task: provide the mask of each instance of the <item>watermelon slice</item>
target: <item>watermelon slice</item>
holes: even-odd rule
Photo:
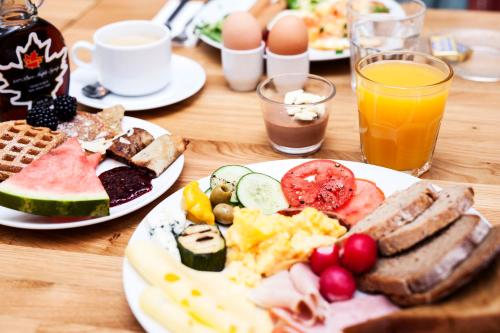
[[[45,216],[94,217],[109,215],[109,198],[98,177],[95,170],[100,158],[98,154],[86,156],[77,139],[71,138],[61,145],[33,162],[0,184],[0,205],[6,207],[28,213]]]

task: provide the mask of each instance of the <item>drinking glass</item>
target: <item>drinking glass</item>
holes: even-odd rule
[[[419,42],[419,36],[422,30],[426,8],[425,4],[420,0],[404,0],[388,2],[383,2],[387,7],[380,7],[380,1],[364,0],[350,0],[347,7],[347,11],[349,31],[351,71],[351,86],[354,91],[356,84],[354,70],[356,63],[363,57],[367,55],[383,51],[408,50],[417,50]],[[390,12],[384,12],[387,8]]]
[[[431,55],[410,51],[389,51],[365,56],[355,66],[357,82],[356,90],[359,116],[359,127],[362,157],[365,162],[386,167],[420,176],[430,168],[449,89],[453,75],[453,70],[447,63]]]

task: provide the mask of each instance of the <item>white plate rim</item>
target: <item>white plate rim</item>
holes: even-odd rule
[[[127,208],[106,216],[97,218],[71,222],[49,222],[45,223],[31,222],[19,222],[2,219],[0,214],[0,225],[22,229],[41,230],[57,230],[75,228],[93,225],[115,219],[131,213],[149,204],[165,193],[177,180],[182,172],[184,165],[184,155],[181,155],[166,171],[152,182],[162,184],[158,191],[151,191],[138,198],[142,198],[139,205],[131,205]],[[155,131],[161,135],[169,133],[166,129],[153,123],[134,117],[125,116],[123,121],[130,121],[135,122],[133,126],[143,128],[155,128]],[[172,175],[168,174],[167,171],[171,169]],[[133,200],[128,203],[133,203]],[[7,209],[2,207],[1,209]]]
[[[330,61],[335,60],[346,59],[350,57],[350,53],[349,49],[344,50],[341,54],[337,54],[332,50],[321,50],[309,48],[309,60],[312,62]],[[200,40],[208,45],[217,49],[221,50],[222,44],[212,39],[205,35],[199,35]],[[266,56],[264,53],[264,59]]]
[[[141,104],[141,106],[129,106],[124,98],[121,103],[118,100],[117,103],[122,104],[126,110],[126,112],[141,111],[169,106],[182,101],[194,95],[200,91],[206,82],[206,72],[200,64],[194,60],[188,57],[172,53],[172,68],[174,68],[171,73],[175,73],[175,66],[174,62],[184,62],[185,66],[190,66],[192,70],[197,71],[196,75],[188,76],[193,78],[193,84],[190,85],[191,89],[176,92],[173,97],[148,104],[148,103]],[[107,98],[101,99],[93,99],[84,96],[81,92],[82,85],[75,86],[70,84],[70,94],[78,97],[78,102],[83,105],[94,108],[101,109],[111,106],[102,102]],[[85,68],[76,68],[71,74],[71,76],[78,75],[79,73],[87,71]],[[153,93],[151,96],[155,96],[160,93],[168,91],[171,87],[169,85],[158,92]],[[173,77],[173,79],[180,80],[184,80],[183,76],[178,75]],[[136,97],[143,99],[149,95]],[[117,99],[121,97],[117,95],[113,95]],[[127,99],[134,98],[132,97],[124,97]]]
[[[122,267],[122,284],[127,302],[134,316],[146,332],[165,333],[171,333],[141,311],[138,301],[140,293],[147,284],[129,263],[126,257],[124,257]],[[362,175],[366,172],[369,173],[375,172],[376,173],[386,174],[388,179],[392,179],[392,184],[397,190],[406,188],[410,185],[423,180],[405,173],[382,167],[359,162],[340,160],[333,160],[346,166],[352,170],[356,177],[363,178],[374,181],[381,188],[386,186],[377,180]],[[245,165],[256,172],[260,171],[264,172],[270,168],[275,164],[283,164],[287,166],[283,168],[283,174],[291,168],[302,163],[318,159],[289,159],[285,160],[275,160]],[[146,236],[139,234],[144,227],[147,219],[152,216],[165,205],[169,204],[177,196],[181,195],[182,189],[179,189],[164,200],[151,210],[137,226],[128,243],[133,242]],[[200,186],[208,186],[210,175],[199,180]],[[479,215],[485,221],[490,224],[483,215],[472,207],[468,212]],[[389,196],[392,192],[388,193],[384,192],[385,196]],[[400,181],[397,181],[398,177]]]

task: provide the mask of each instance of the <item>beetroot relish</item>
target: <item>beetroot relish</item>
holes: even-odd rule
[[[104,172],[99,175],[100,180],[107,193],[110,198],[110,208],[130,201],[139,197],[152,190],[151,177],[143,171],[124,166],[122,167],[117,167]]]

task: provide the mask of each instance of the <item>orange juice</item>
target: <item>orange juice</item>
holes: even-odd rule
[[[357,93],[361,144],[364,157],[368,163],[374,164],[398,170],[414,172],[430,163],[437,138],[448,94],[449,84],[449,73],[425,63],[397,60],[382,60],[377,62],[369,63],[358,71]]]

